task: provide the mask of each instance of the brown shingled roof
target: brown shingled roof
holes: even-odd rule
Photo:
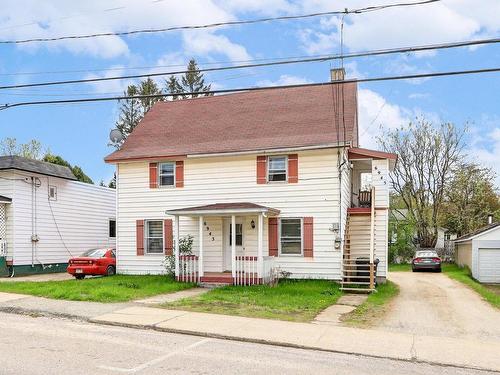
[[[345,100],[343,106],[341,99],[342,86],[313,86],[264,90],[175,101],[159,102],[150,110],[119,150],[106,157],[106,162],[114,162],[138,159],[170,157],[189,155],[263,150],[326,145],[348,142],[353,146],[357,146],[358,140],[357,115],[357,83],[345,83],[343,88]],[[344,136],[343,117],[345,121],[345,138]]]

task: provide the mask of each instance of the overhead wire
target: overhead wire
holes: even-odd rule
[[[475,46],[485,44],[494,44],[500,42],[500,37],[490,39],[439,44],[377,50],[352,53],[341,55],[333,55],[318,57],[269,62],[238,65],[233,65],[199,69],[199,73],[240,69],[257,68],[262,67],[305,63],[318,62],[324,62],[333,60],[362,57],[375,56],[390,54],[418,52],[432,50],[454,48],[469,46]],[[31,87],[37,87],[83,83],[130,79],[182,74],[189,73],[189,70],[178,70],[180,71],[157,72],[107,77],[98,77],[83,79],[79,79],[30,83],[0,86],[0,90],[9,89]]]
[[[287,89],[305,87],[324,86],[351,83],[356,83],[379,82],[397,80],[404,80],[422,78],[428,78],[448,76],[466,75],[487,73],[500,72],[500,66],[495,68],[473,69],[467,70],[451,71],[428,73],[414,74],[394,76],[385,76],[368,78],[352,79],[344,79],[346,80],[303,84],[285,85],[258,87],[251,87],[228,89],[212,90],[203,92],[204,95],[211,94],[222,94],[266,90]],[[182,93],[167,93],[148,95],[127,96],[127,95],[111,97],[91,98],[40,101],[22,102],[0,105],[0,110],[4,110],[15,107],[34,105],[56,104],[77,103],[124,100],[129,99],[140,99],[168,97],[187,95],[193,94],[187,91]]]
[[[233,26],[263,23],[274,21],[281,21],[303,19],[325,16],[339,15],[347,12],[349,14],[359,14],[393,8],[400,7],[424,5],[438,2],[441,0],[425,0],[421,1],[408,3],[399,3],[371,6],[351,10],[337,11],[318,12],[306,14],[285,16],[259,18],[250,20],[240,20],[220,22],[198,25],[189,25],[150,29],[141,29],[128,31],[114,32],[105,32],[79,35],[63,36],[40,38],[31,38],[15,40],[0,40],[0,44],[21,44],[37,42],[49,42],[67,40],[84,39],[100,37],[123,36],[142,34],[162,33],[174,31],[206,29],[227,26]]]

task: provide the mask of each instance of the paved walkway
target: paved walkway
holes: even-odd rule
[[[64,272],[60,273],[54,273],[40,274],[24,276],[14,277],[4,277],[0,278],[0,282],[14,282],[27,281],[34,282],[57,281],[61,281],[74,279],[74,277],[67,273]]]
[[[341,325],[341,317],[345,314],[352,312],[355,308],[363,303],[367,299],[368,295],[356,294],[347,294],[340,297],[336,304],[330,306],[324,310],[316,316],[312,323],[318,324]]]
[[[172,293],[166,294],[162,294],[140,300],[135,300],[134,303],[137,303],[149,305],[156,305],[173,302],[186,298],[194,297],[203,294],[207,293],[210,289],[206,288],[194,288]]]
[[[73,317],[96,323],[179,333],[187,333],[195,335],[302,348],[407,360],[500,371],[500,342],[474,339],[464,339],[414,335],[406,333],[368,330],[310,323],[300,323],[171,310],[151,307],[133,303],[121,304],[106,304],[55,300],[8,293],[0,293],[0,311],[14,312],[29,314],[33,312],[47,315]]]

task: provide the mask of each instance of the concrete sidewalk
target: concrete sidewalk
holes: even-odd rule
[[[0,293],[0,311],[27,314],[33,313],[74,318],[96,323],[194,335],[309,349],[319,350],[411,361],[416,361],[460,367],[500,371],[500,342],[426,336],[417,336],[409,334],[376,330],[369,330],[308,323],[301,323],[171,310],[146,306],[140,303],[108,304],[85,302],[62,301],[9,293]]]

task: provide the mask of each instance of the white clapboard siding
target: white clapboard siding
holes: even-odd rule
[[[13,255],[14,235],[13,237],[14,229],[13,225],[14,219],[14,215],[13,204],[5,204],[6,231],[7,251],[7,259],[11,260]],[[13,172],[9,171],[0,171],[0,195],[12,198],[14,193],[15,176]]]
[[[340,278],[340,251],[334,249],[334,233],[329,230],[332,224],[339,221],[340,208],[336,149],[304,151],[298,153],[299,183],[275,183],[260,185],[256,183],[256,155],[197,158],[187,158],[184,163],[184,188],[149,188],[149,170],[147,162],[119,163],[119,174],[118,205],[119,209],[118,228],[118,271],[122,273],[141,274],[164,272],[163,255],[136,256],[136,219],[166,219],[165,210],[217,203],[236,202],[250,202],[282,210],[280,217],[299,217],[312,216],[314,220],[314,258],[282,256],[277,259],[276,265],[282,269],[291,272],[293,277]],[[223,239],[222,220],[211,218],[209,226],[215,241],[205,231],[204,246],[205,271],[222,271],[222,247]],[[251,230],[251,216],[244,220],[243,231],[245,255],[257,255],[257,228]],[[180,236],[190,234],[194,236],[194,249],[197,254],[198,246],[198,220],[181,217]],[[267,220],[265,220],[264,231],[264,255],[268,255],[267,230]],[[257,226],[257,217],[254,218]]]
[[[375,211],[375,232],[374,245],[375,249],[374,254],[375,259],[379,258],[379,263],[377,269],[377,276],[384,277],[388,276],[387,275],[388,243],[388,209],[379,209]]]
[[[389,207],[389,187],[390,183],[389,176],[389,162],[387,159],[377,160],[373,159],[372,162],[372,183],[376,190],[375,193],[375,207],[380,208],[385,208]]]
[[[89,248],[115,245],[115,239],[109,237],[109,219],[115,219],[116,213],[116,197],[115,190],[98,186],[25,172],[16,172],[12,208],[14,212],[13,229],[13,259],[14,265],[27,265],[32,264],[32,214],[34,207],[31,184],[22,180],[34,176],[40,179],[41,185],[35,189],[36,193],[36,233],[39,237],[33,259],[35,264],[65,263],[72,256],[78,255]],[[48,200],[48,185],[57,187],[57,200]]]

